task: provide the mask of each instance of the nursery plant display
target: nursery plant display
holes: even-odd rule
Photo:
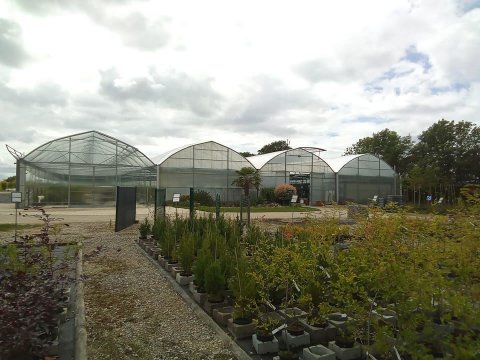
[[[387,213],[377,208],[370,208],[368,216],[357,220],[354,225],[339,225],[338,219],[310,220],[303,224],[282,226],[275,232],[263,232],[254,226],[242,229],[237,221],[208,219],[178,220],[161,220],[166,222],[185,221],[179,242],[163,239],[165,246],[172,243],[182,262],[193,269],[197,289],[205,289],[211,301],[223,301],[225,294],[231,294],[232,321],[257,324],[256,341],[269,341],[273,327],[265,314],[275,313],[288,328],[277,332],[277,339],[282,333],[285,338],[305,335],[309,342],[291,341],[294,347],[321,344],[343,354],[356,354],[360,349],[365,354],[371,354],[378,359],[387,359],[398,353],[402,359],[419,359],[443,356],[457,358],[476,358],[480,347],[480,219],[476,213],[458,211],[447,216],[437,215],[419,218],[403,212]],[[299,348],[283,350],[281,357],[297,356]],[[339,238],[346,246],[342,250],[335,247]],[[167,224],[165,234],[174,235],[167,230],[173,227]]]

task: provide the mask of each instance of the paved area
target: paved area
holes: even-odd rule
[[[45,207],[48,213],[53,217],[62,219],[62,222],[69,223],[78,223],[105,222],[114,224],[115,220],[115,207],[101,208],[76,208],[54,207]],[[287,221],[292,219],[301,219],[307,217],[317,218],[328,217],[346,218],[346,207],[340,207],[326,206],[317,208],[320,211],[312,212],[298,212],[294,213],[288,212],[277,212],[251,213],[251,219],[258,220],[277,219]],[[0,204],[0,224],[15,223],[15,208],[13,204]],[[18,209],[18,224],[34,224],[39,223],[35,215],[37,211],[33,209],[26,210]],[[148,207],[140,205],[137,208],[137,219],[141,221],[147,216],[153,219],[153,207]],[[180,216],[188,216],[189,211],[186,209],[167,207],[166,211],[168,215],[173,215],[177,212]],[[240,215],[237,213],[225,213],[225,217],[235,218]],[[199,210],[198,216],[207,216],[210,214]]]

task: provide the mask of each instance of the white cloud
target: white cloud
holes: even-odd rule
[[[237,149],[254,152],[265,144],[280,138],[288,138],[293,146],[317,146],[340,152],[359,139],[387,127],[400,133],[416,135],[441,118],[480,122],[480,75],[477,64],[480,54],[480,11],[471,0],[322,1],[246,1],[233,3],[221,1],[106,1],[81,0],[32,2],[23,0],[0,3],[2,23],[0,38],[0,105],[2,109],[2,140],[25,152],[55,137],[93,129],[99,130],[126,141],[153,156],[183,144],[212,139]],[[0,177],[5,166],[11,166],[11,157],[5,150],[0,150]]]

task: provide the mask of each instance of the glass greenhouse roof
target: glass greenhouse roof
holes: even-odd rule
[[[52,140],[42,145],[27,154],[22,160],[32,165],[38,164],[42,166],[50,163],[49,170],[53,172],[56,164],[60,169],[65,167],[61,165],[90,166],[95,166],[107,168],[112,167],[112,168],[119,167],[126,169],[131,168],[131,169],[151,167],[155,165],[149,158],[136,148],[105,134],[95,131],[90,131]]]

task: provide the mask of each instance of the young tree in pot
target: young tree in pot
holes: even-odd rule
[[[225,278],[223,273],[222,273],[220,265],[218,261],[214,261],[213,263],[209,264],[205,270],[205,289],[208,294],[208,301],[211,303],[218,303],[223,301],[224,297],[222,291],[224,290]]]
[[[266,314],[261,314],[258,319],[256,331],[257,339],[262,342],[272,341],[274,337],[272,332],[281,325],[279,320]]]
[[[199,251],[193,267],[193,272],[195,276],[194,282],[197,286],[197,291],[201,293],[205,291],[205,276],[207,267],[214,261],[213,257],[210,250],[209,238],[205,237],[201,248]]]
[[[188,276],[192,275],[192,267],[194,259],[194,255],[195,251],[194,247],[195,243],[194,241],[194,237],[192,233],[187,231],[183,235],[180,241],[180,245],[178,251],[178,255],[183,271],[181,274],[183,276]]]
[[[235,308],[233,316],[233,319],[235,323],[243,322],[244,324],[252,322],[252,317],[256,311],[256,302],[257,292],[255,279],[252,274],[248,261],[239,248],[235,248],[234,252],[235,252],[233,268],[233,276],[230,277],[229,282],[229,287],[232,291],[235,299]]]
[[[144,240],[147,239],[148,234],[150,234],[151,230],[151,225],[148,219],[146,217],[142,223],[140,223],[139,227],[140,239]]]

